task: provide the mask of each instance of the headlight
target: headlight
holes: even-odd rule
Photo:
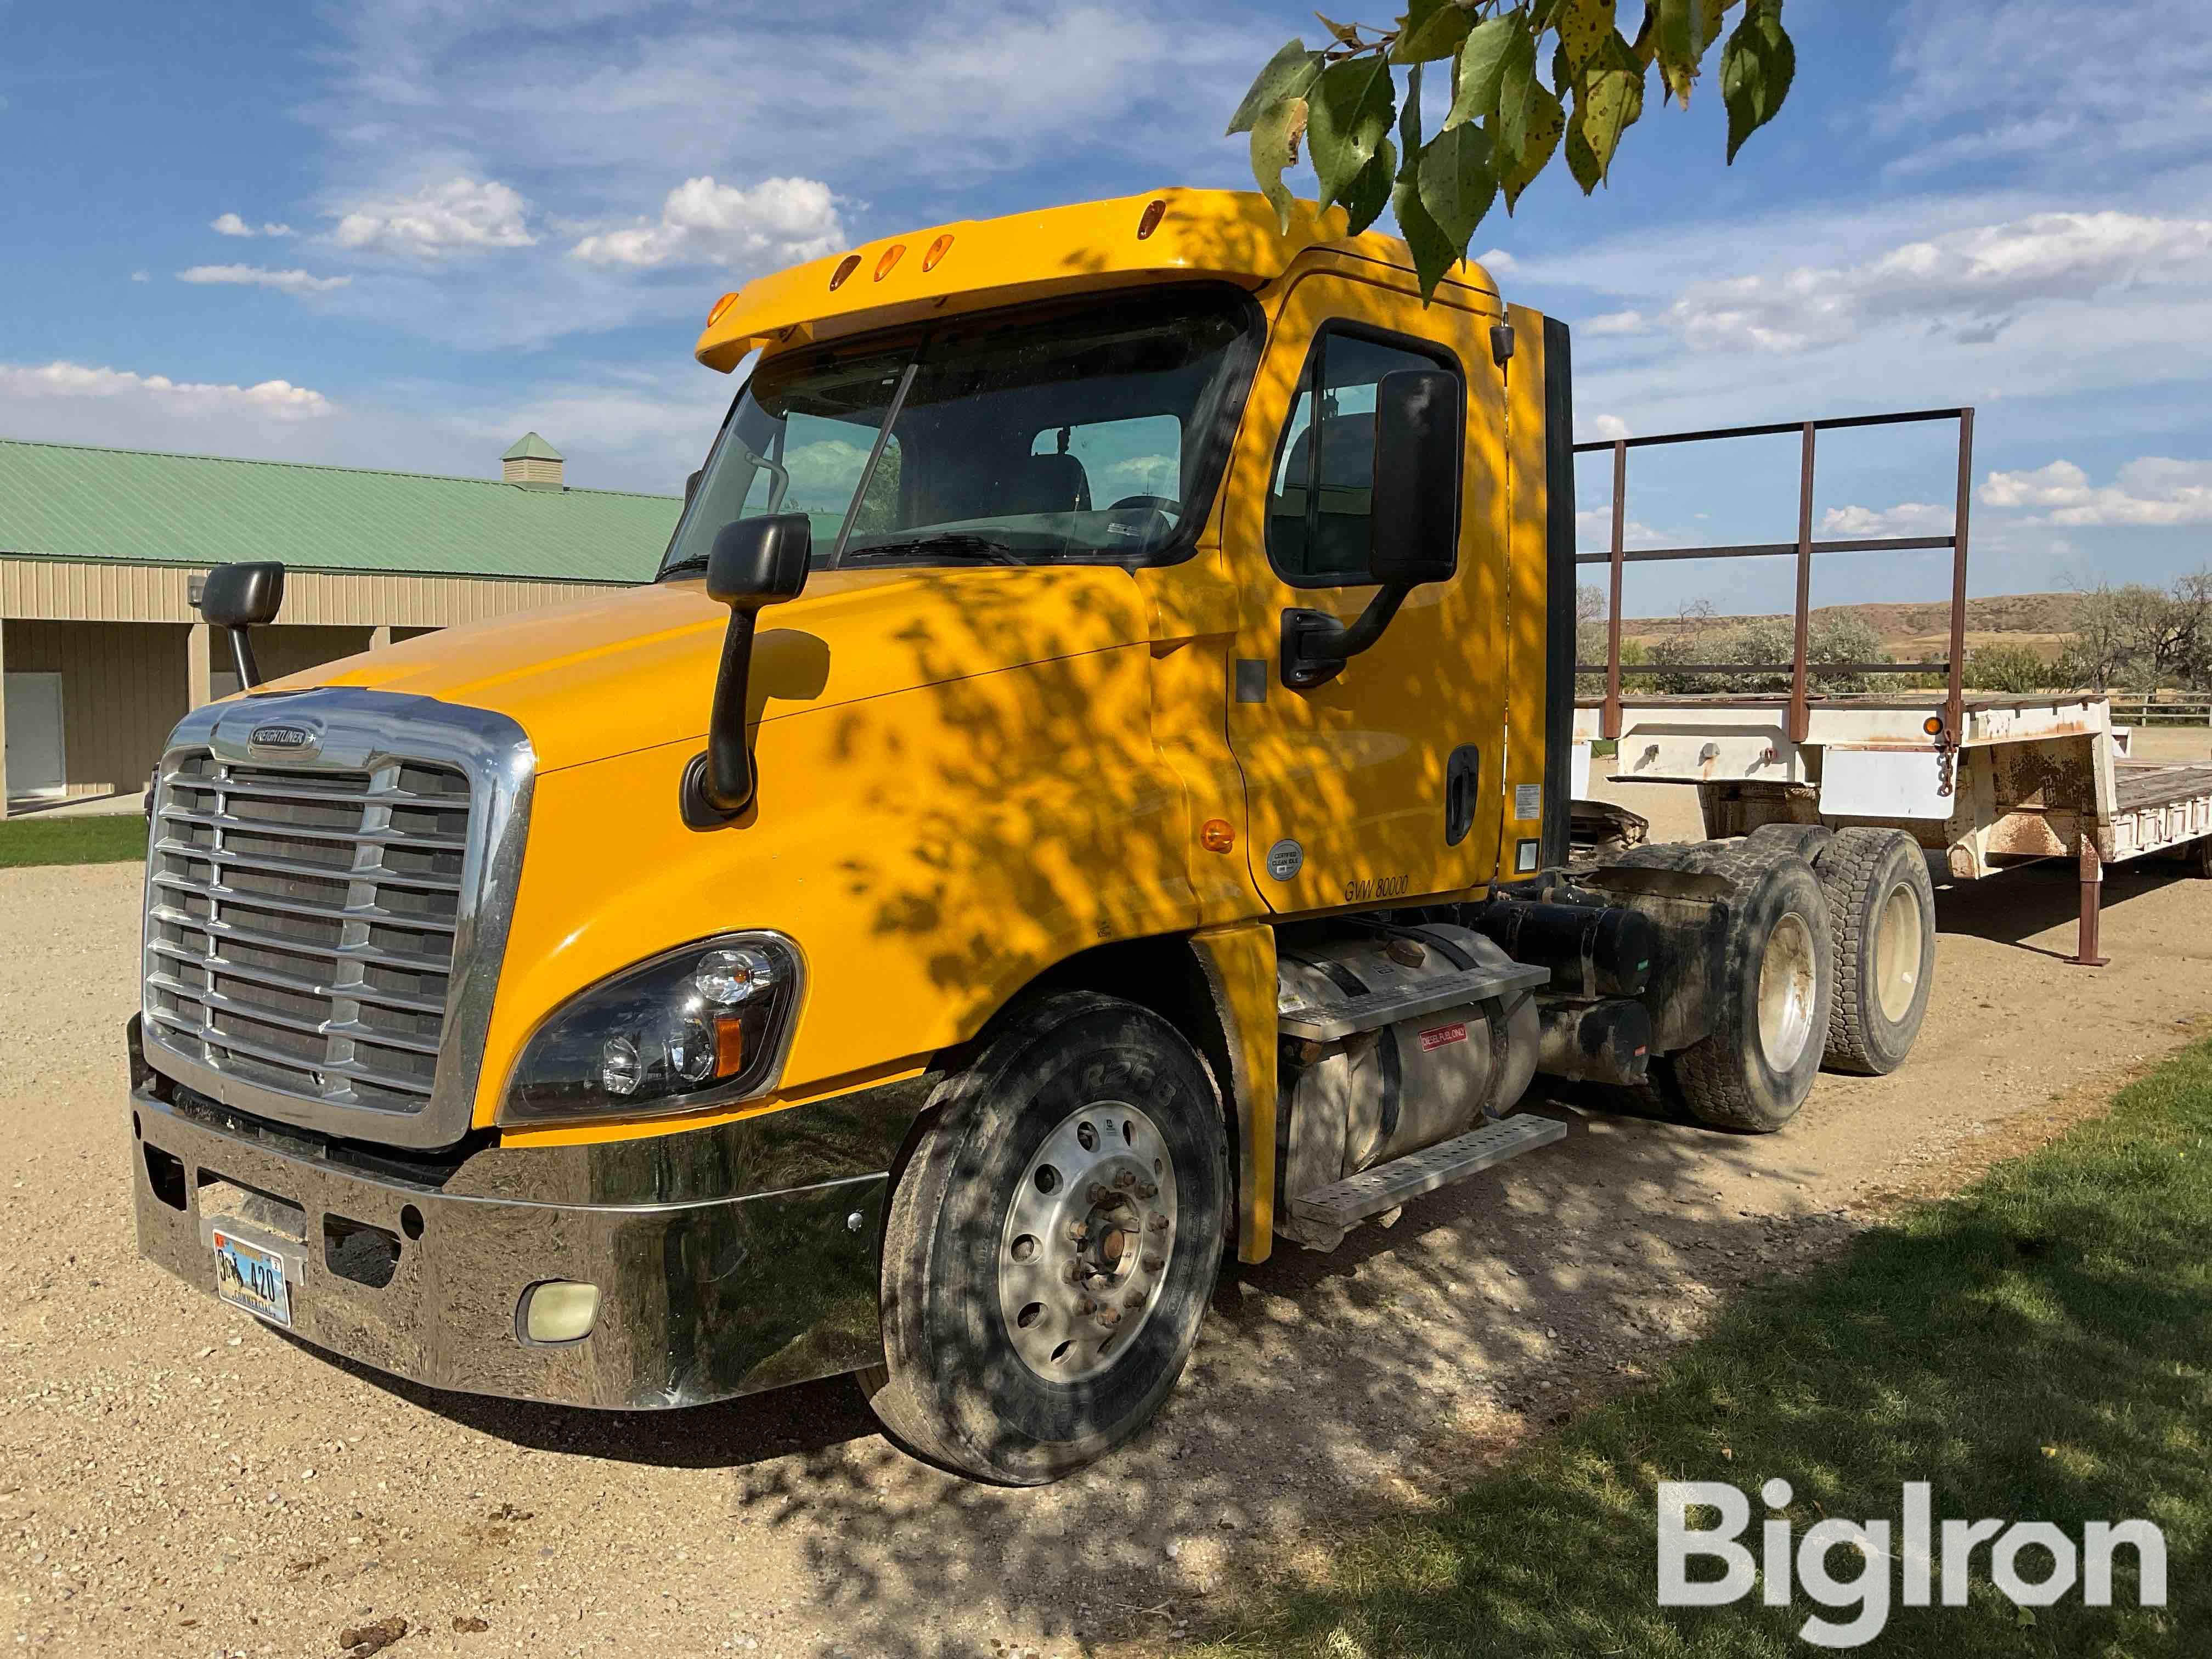
[[[511,1126],[594,1117],[662,1115],[753,1097],[773,1087],[780,1076],[801,988],[802,963],[795,945],[776,934],[746,933],[712,939],[658,957],[599,983],[562,1006],[531,1039],[508,1083],[498,1121]]]

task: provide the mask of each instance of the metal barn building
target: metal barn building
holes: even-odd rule
[[[650,579],[681,511],[680,498],[566,488],[561,455],[533,431],[506,453],[500,481],[0,441],[0,813],[140,790],[168,732],[188,709],[237,689],[226,642],[197,617],[198,580],[213,564],[281,559],[289,573],[280,621],[254,635],[262,672],[273,678],[447,625],[498,617]]]

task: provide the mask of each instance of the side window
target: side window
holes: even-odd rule
[[[1271,562],[1285,580],[1296,586],[1354,586],[1370,582],[1370,535],[1376,386],[1386,375],[1401,370],[1447,368],[1457,374],[1460,366],[1447,354],[1436,354],[1331,325],[1318,334],[1304,367],[1279,450],[1268,504],[1267,548]]]

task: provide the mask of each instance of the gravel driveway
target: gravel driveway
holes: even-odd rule
[[[1560,1146],[1420,1203],[1327,1257],[1292,1249],[1225,1281],[1189,1373],[1161,1420],[1128,1451],[1054,1489],[1018,1492],[960,1485],[896,1453],[844,1380],[674,1415],[608,1416],[430,1394],[324,1359],[143,1265],[132,1248],[121,1024],[134,1006],[137,869],[0,872],[0,1188],[11,1249],[0,1261],[0,1545],[6,1650],[62,1655],[340,1655],[342,1631],[377,1640],[404,1620],[398,1659],[447,1653],[1005,1656],[1168,1646],[1258,1552],[1318,1552],[1348,1520],[1426,1498],[1695,1329],[1719,1298],[1833,1246],[1898,1190],[1928,1187],[2061,1094],[2179,1043],[2212,987],[2212,884],[2124,868],[2107,885],[2107,970],[2065,967],[2075,890],[2069,871],[2027,871],[1940,896],[1942,939],[1934,1005],[1913,1062],[1889,1079],[1825,1079],[1789,1131],[1754,1139],[1543,1104],[1571,1128]]]

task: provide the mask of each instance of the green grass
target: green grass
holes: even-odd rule
[[[2033,1155],[2005,1164],[1958,1197],[1917,1206],[1811,1276],[1747,1298],[1643,1388],[1527,1449],[1440,1509],[1375,1527],[1340,1552],[1320,1583],[1289,1576],[1200,1650],[1219,1659],[1287,1656],[1619,1656],[1722,1658],[1815,1654],[1796,1633],[1808,1615],[1848,1620],[1798,1594],[1794,1606],[1662,1610],[1656,1604],[1656,1486],[1662,1480],[1727,1480],[1752,1496],[1750,1544],[1767,1516],[1758,1487],[1780,1475],[1796,1489],[1789,1518],[1797,1534],[1820,1518],[1897,1518],[1904,1481],[1932,1481],[1936,1516],[2056,1522],[2079,1544],[2086,1521],[2147,1517],[2164,1529],[2168,1553],[2167,1607],[2137,1608],[2134,1551],[2118,1555],[2113,1607],[2085,1607],[2079,1591],[2027,1617],[1990,1583],[1988,1548],[1976,1552],[1970,1601],[1959,1608],[1893,1607],[1887,1630],[1866,1651],[1882,1655],[2154,1656],[2212,1653],[2212,1043],[2202,1043],[2118,1095],[2112,1112]],[[2021,1571],[2039,1579],[2049,1557],[2030,1549]],[[1848,1578],[1856,1564],[1840,1550],[1831,1568]]]
[[[138,812],[59,817],[41,817],[0,821],[0,868],[132,861],[143,862],[147,854],[147,825]]]

